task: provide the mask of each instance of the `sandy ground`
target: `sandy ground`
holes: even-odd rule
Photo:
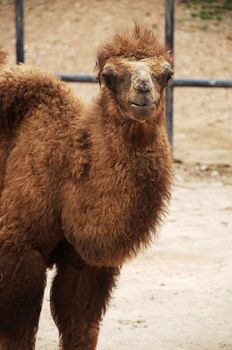
[[[232,350],[232,280],[231,276],[232,264],[232,159],[232,91],[228,89],[206,89],[180,88],[175,90],[174,157],[177,161],[176,166],[176,181],[170,213],[154,245],[142,255],[124,267],[110,307],[103,322],[98,348],[102,350],[155,350],[216,350],[223,349]],[[26,62],[38,65],[52,72],[69,72],[92,73],[95,63],[95,56],[98,45],[118,30],[132,25],[133,20],[152,28],[162,40],[164,24],[164,1],[152,0],[129,1],[95,0],[25,0],[25,16]],[[232,16],[228,12],[219,24],[213,21],[205,22],[191,17],[185,5],[176,0],[175,65],[175,77],[198,77],[232,79]],[[0,0],[0,44],[8,54],[8,62],[13,63],[15,59],[14,9],[12,0]],[[37,350],[58,350],[57,333],[49,312],[49,288],[47,288],[38,336]],[[98,91],[98,85],[72,84],[73,91],[86,100],[90,100]]]

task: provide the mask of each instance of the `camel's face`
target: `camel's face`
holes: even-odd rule
[[[156,111],[163,91],[173,75],[173,71],[170,64],[162,57],[158,57],[154,58],[149,58],[137,61],[121,58],[109,60],[104,67],[102,74],[102,79],[107,88],[111,90],[120,108],[127,117],[142,122],[156,116]]]

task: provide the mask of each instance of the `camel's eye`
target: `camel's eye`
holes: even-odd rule
[[[117,76],[113,68],[114,67],[108,66],[106,67],[105,67],[102,73],[102,76],[103,80],[108,87],[110,87],[114,86],[114,85],[116,81]]]

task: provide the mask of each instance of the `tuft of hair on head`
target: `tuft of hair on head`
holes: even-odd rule
[[[161,44],[153,32],[149,29],[141,26],[136,23],[135,22],[134,27],[132,32],[128,30],[124,32],[120,33],[114,35],[112,40],[102,45],[98,50],[97,56],[96,69],[100,75],[106,62],[109,58],[116,57],[121,57],[136,60],[140,60],[146,58],[156,57],[161,55],[165,57],[168,61],[172,61],[170,55],[166,46]]]

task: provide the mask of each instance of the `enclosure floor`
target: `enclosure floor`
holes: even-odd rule
[[[178,175],[170,212],[167,220],[153,246],[133,261],[124,266],[119,282],[108,311],[104,319],[99,340],[98,349],[105,350],[151,350],[155,349],[168,350],[209,350],[232,349],[232,321],[231,317],[232,303],[232,284],[231,280],[232,262],[232,185],[221,182],[220,178],[213,181],[197,180],[185,181]],[[38,337],[37,350],[57,350],[58,346],[56,329],[50,316],[49,307],[49,291],[47,287]]]

